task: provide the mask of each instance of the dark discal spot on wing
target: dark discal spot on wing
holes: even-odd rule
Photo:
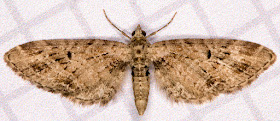
[[[211,51],[209,50],[207,54],[207,58],[210,59],[211,55]]]
[[[72,56],[72,54],[69,50],[67,54],[67,55],[70,60]]]

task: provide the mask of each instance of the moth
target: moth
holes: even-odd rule
[[[63,39],[32,41],[15,47],[5,53],[4,59],[9,67],[25,80],[29,81],[33,84],[42,89],[54,93],[58,93],[76,103],[83,105],[90,105],[95,104],[106,105],[115,95],[120,89],[127,66],[132,69],[132,78],[135,102],[139,115],[143,115],[147,105],[150,85],[149,74],[149,66],[153,63],[155,70],[155,75],[157,84],[170,100],[177,102],[193,103],[198,104],[212,100],[221,93],[232,93],[242,89],[250,84],[263,72],[276,61],[276,56],[274,52],[268,48],[256,43],[239,40],[229,39],[179,39],[160,41],[151,45],[147,39],[170,24],[175,17],[176,13],[168,23],[158,30],[146,36],[146,32],[141,29],[140,24],[132,33],[132,38],[116,27],[109,19],[104,10],[104,15],[109,22],[113,26],[125,36],[131,40],[128,45],[120,42],[97,39]]]

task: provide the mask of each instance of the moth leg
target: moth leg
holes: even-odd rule
[[[147,38],[154,35],[161,30],[166,27],[172,22],[174,18],[177,13],[176,11],[175,13],[169,22],[164,26],[158,30],[152,33],[145,38]]]
[[[125,36],[130,39],[131,39],[126,33],[122,31],[113,24],[110,20],[106,14],[105,10],[103,9],[104,14],[106,18],[112,26],[113,26]]]

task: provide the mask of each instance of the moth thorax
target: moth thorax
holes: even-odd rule
[[[142,45],[149,44],[149,43],[146,39],[145,37],[134,37],[131,42],[131,44],[136,45]]]

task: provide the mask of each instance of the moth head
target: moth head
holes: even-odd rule
[[[146,32],[141,29],[140,24],[138,24],[137,29],[136,27],[135,31],[132,32],[132,36],[146,36]]]

